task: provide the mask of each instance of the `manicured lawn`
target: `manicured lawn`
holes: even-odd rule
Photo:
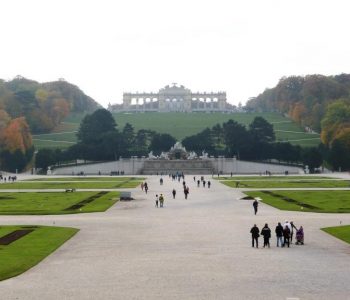
[[[250,192],[245,192],[248,196],[261,198],[263,203],[265,203],[282,210],[311,212],[330,213],[350,213],[350,191],[252,191]]]
[[[102,189],[125,188],[134,188],[138,186],[142,181],[138,179],[122,180],[117,180],[103,181],[105,180],[97,181],[79,180],[77,177],[75,181],[71,180],[67,180],[63,181],[59,180],[55,181],[19,181],[12,183],[4,183],[0,184],[0,189],[65,189],[69,188],[82,189]]]
[[[334,180],[339,180],[328,177],[320,176],[293,176],[289,175],[285,176],[269,176],[263,175],[265,176],[231,176],[233,177],[227,176],[219,176],[221,177],[214,176],[214,179],[219,180],[233,180],[237,181],[238,180],[243,181],[247,180],[252,181],[267,181],[284,180],[288,181],[299,180],[319,180],[323,179]]]
[[[32,215],[49,214],[67,214],[93,212],[99,212],[107,210],[110,207],[119,199],[119,192],[76,192],[70,193],[60,192],[22,193],[18,193],[0,193],[0,215],[27,215],[34,214]],[[72,206],[80,204],[78,208]],[[86,199],[87,201],[80,203]]]
[[[350,244],[350,225],[347,225],[343,226],[338,226],[334,227],[322,228],[322,230],[344,241]]]
[[[78,229],[72,228],[54,227],[38,226],[37,228],[28,226],[0,226],[0,238],[16,230],[28,230],[32,229],[33,231],[7,245],[0,245],[0,280],[2,280],[16,276],[28,270],[37,264],[77,233]],[[4,294],[1,296],[7,298]]]
[[[249,181],[251,180],[227,181],[220,181],[224,184],[230,187],[237,187],[237,182],[239,188],[311,188],[315,187],[324,188],[347,187],[350,187],[350,182],[345,180],[330,180],[308,179],[294,180],[290,180],[284,179],[286,180],[275,180],[273,181],[269,180]]]

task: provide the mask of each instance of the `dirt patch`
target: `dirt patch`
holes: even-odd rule
[[[274,197],[279,198],[284,201],[295,204],[299,206],[301,206],[309,209],[316,210],[322,210],[321,208],[308,204],[304,203],[294,199],[281,195],[275,193],[270,191],[261,191],[264,193],[270,195]]]
[[[63,210],[65,210],[66,211],[80,209],[82,207],[108,193],[109,192],[103,191],[102,191],[79,202]]]
[[[8,245],[12,243],[26,235],[35,230],[33,229],[19,229],[21,230],[16,230],[0,238],[0,245]]]

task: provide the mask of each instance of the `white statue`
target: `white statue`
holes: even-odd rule
[[[160,158],[163,159],[170,159],[168,157],[168,153],[164,152],[161,152]]]
[[[188,157],[188,159],[191,159],[189,160],[197,158],[197,156],[195,152],[193,151],[191,151]]]
[[[148,155],[148,158],[150,159],[154,159],[157,157],[153,155],[153,151],[150,151]]]
[[[203,149],[202,153],[202,157],[201,155],[200,158],[205,159],[209,158],[208,157],[208,153],[206,153]]]

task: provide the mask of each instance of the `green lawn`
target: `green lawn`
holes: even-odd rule
[[[37,264],[77,233],[78,229],[73,228],[53,227],[38,226],[38,228],[32,227],[33,231],[8,245],[0,245],[0,280],[2,280],[16,276],[28,270]],[[0,238],[16,230],[30,229],[30,226],[0,226]]]
[[[245,192],[248,196],[261,198],[263,203],[265,203],[282,210],[311,212],[330,213],[350,213],[350,191],[252,191],[250,192]]]
[[[134,126],[136,132],[138,129],[148,129],[163,133],[168,133],[174,136],[179,141],[186,137],[197,133],[208,127],[212,127],[218,123],[222,123],[232,119],[244,125],[248,126],[256,116],[260,116],[264,118],[274,126],[277,141],[289,141],[293,144],[309,146],[317,146],[320,142],[319,135],[305,133],[301,127],[287,118],[277,113],[234,113],[230,114],[216,113],[149,113],[112,113],[119,128],[122,128],[127,122]],[[82,114],[72,114],[61,124],[55,129],[53,133],[34,136],[34,143],[37,148],[50,147],[69,147],[72,142],[76,142],[76,132],[84,115]]]
[[[82,189],[102,189],[125,188],[134,188],[138,186],[141,182],[141,180],[131,180],[117,181],[119,180],[111,181],[82,181],[75,179],[78,181],[70,181],[68,180],[64,181],[58,180],[60,181],[19,181],[12,183],[4,183],[0,184],[0,189],[20,189],[18,190],[25,189],[65,189],[69,188]]]
[[[60,192],[22,193],[0,193],[0,215],[18,215],[63,214],[83,213],[92,212],[101,212],[106,210],[119,200],[119,192],[76,192],[70,193]],[[80,203],[79,207],[71,207],[78,204]],[[82,203],[85,199],[86,201]]]
[[[334,227],[322,228],[322,230],[350,244],[350,225],[346,225],[344,226],[338,226]]]
[[[236,180],[245,181],[273,181],[277,180],[281,181],[286,180],[286,181],[303,180],[319,180],[323,179],[332,180],[339,180],[328,177],[320,176],[296,176],[292,175],[284,176],[268,176],[264,175],[262,176],[231,176],[233,177],[227,176],[219,176],[221,177],[214,176],[214,179],[219,180],[231,180],[238,181]]]
[[[260,180],[256,181],[252,180],[236,180],[230,181],[232,180],[220,181],[224,184],[230,187],[237,187],[237,182],[239,188],[315,188],[313,187],[322,188],[349,187],[350,187],[350,182],[345,180],[325,180],[327,179],[321,180],[312,179],[290,180],[287,179],[283,180],[273,180],[275,181],[267,180]]]

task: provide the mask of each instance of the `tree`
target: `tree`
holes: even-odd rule
[[[123,144],[125,152],[128,152],[132,147],[133,149],[134,143],[135,135],[133,126],[131,124],[127,123],[126,123],[122,131]]]
[[[252,136],[254,141],[262,142],[263,143],[267,143],[271,142],[275,140],[275,136],[274,132],[273,125],[266,121],[264,118],[260,117],[255,117],[251,124],[249,125],[249,129],[250,133]]]
[[[183,139],[182,143],[188,151],[193,151],[197,153],[197,154],[201,154],[202,151],[205,151],[212,155],[213,153],[214,155],[215,150],[212,131],[208,128],[206,128],[206,129],[199,133],[195,135],[187,137]]]
[[[248,153],[247,153],[249,146],[250,141],[251,143],[251,137],[244,126],[232,120],[228,120],[230,121],[223,123],[223,129],[224,141],[226,145],[227,153],[228,155],[232,156],[236,155],[239,158],[245,158]]]
[[[169,151],[170,148],[176,143],[176,139],[170,135],[168,134],[155,134],[152,139],[149,148],[149,150],[154,152],[157,155],[164,151]]]
[[[116,130],[116,124],[114,119],[112,115],[108,110],[104,109],[99,109],[90,115],[86,115],[82,121],[77,135],[79,141],[85,144],[98,143],[102,135],[107,132]]]
[[[322,165],[323,159],[322,154],[319,149],[315,147],[310,147],[312,148],[307,148],[303,150],[302,155],[302,161],[304,166],[308,166],[311,173],[314,173],[314,170]]]
[[[48,166],[54,165],[56,163],[56,159],[55,150],[49,149],[39,149],[37,153],[35,159],[35,164],[36,168],[40,168],[44,170],[47,170]]]
[[[334,140],[333,144],[332,142],[332,147],[330,148],[328,160],[331,164],[332,165],[334,170],[349,170],[350,168],[350,154],[349,150],[344,143],[340,140]]]

